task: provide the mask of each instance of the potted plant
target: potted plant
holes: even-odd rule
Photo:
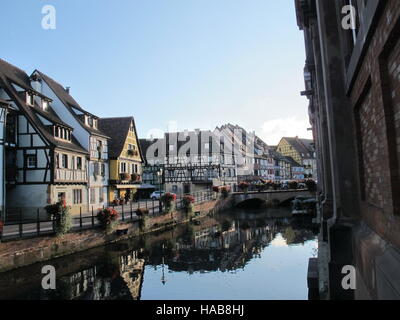
[[[245,193],[247,193],[248,189],[250,185],[249,183],[245,182],[240,182],[238,186],[240,190],[241,190]]]
[[[54,228],[57,237],[60,237],[66,234],[71,229],[72,225],[72,218],[70,214],[70,207],[66,205],[66,200],[62,200],[57,203],[46,206],[45,209],[49,216],[53,220]]]
[[[132,176],[128,173],[121,173],[120,175],[120,179],[123,181],[130,181],[131,177]]]
[[[170,193],[165,193],[161,198],[161,200],[165,208],[165,211],[168,213],[172,212],[174,207],[174,203],[176,200],[176,194]]]
[[[140,181],[140,175],[136,173],[132,173],[131,177],[131,181],[136,182]]]
[[[149,210],[144,208],[139,208],[136,210],[136,214],[138,217],[142,217],[149,214]]]
[[[228,197],[231,190],[230,186],[224,186],[220,188],[220,191],[223,198],[227,198]]]
[[[118,220],[119,214],[115,209],[109,208],[105,208],[103,209],[99,209],[97,216],[98,221],[99,221],[101,226],[108,234],[112,232],[115,228],[118,223]]]
[[[191,213],[193,210],[194,205],[195,201],[195,198],[191,195],[185,195],[182,199],[182,203],[183,207],[187,213]]]

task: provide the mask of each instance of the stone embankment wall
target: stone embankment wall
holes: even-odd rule
[[[60,238],[54,237],[42,237],[12,241],[4,243],[0,243],[0,272],[4,272],[13,269],[75,253],[140,235],[151,232],[164,230],[175,225],[188,222],[190,219],[186,213],[182,211],[176,211],[171,214],[166,214],[146,217],[143,228],[138,221],[126,223],[120,223],[117,229],[127,229],[127,235],[118,235],[115,233],[108,235],[100,228],[71,232]],[[195,214],[193,219],[198,219],[213,213],[231,208],[232,204],[232,199],[228,198],[209,201],[195,205],[193,211]]]

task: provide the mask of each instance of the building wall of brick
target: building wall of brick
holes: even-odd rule
[[[398,183],[398,166],[400,139],[400,119],[399,115],[400,105],[400,43],[398,34],[400,17],[400,2],[395,0],[388,0],[376,24],[364,58],[361,61],[361,66],[356,76],[353,87],[350,93],[351,102],[354,109],[355,122],[358,126],[357,142],[358,148],[361,200],[361,213],[368,226],[382,237],[400,247],[400,214],[397,207],[396,202],[400,196],[400,187]],[[390,140],[397,141],[397,146],[393,147]],[[395,130],[391,130],[391,125],[395,125]]]
[[[354,46],[352,30],[344,30],[340,24],[343,15],[340,9],[348,3],[344,0],[295,0],[299,27],[304,31],[307,57],[306,66],[306,84],[307,96],[310,102],[309,112],[317,147],[319,166],[322,170],[321,199],[321,247],[327,252],[319,252],[321,266],[320,271],[326,267],[325,277],[320,283],[322,297],[334,299],[400,299],[400,282],[398,274],[400,267],[400,0],[357,1],[360,6],[357,12],[363,19]],[[350,264],[355,265],[357,274],[357,288],[352,292],[343,289],[340,284],[342,278],[341,267]],[[341,184],[354,170],[356,172],[351,201],[342,201],[345,184]],[[345,139],[354,141],[355,155],[351,145],[343,143]],[[344,129],[345,116],[344,109],[351,120]],[[345,160],[340,167],[335,164],[340,160],[339,155]],[[352,207],[352,202],[360,205]],[[345,216],[343,212],[351,213]]]

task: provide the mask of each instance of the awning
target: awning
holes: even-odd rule
[[[114,187],[118,189],[136,189],[140,187],[140,185],[136,184],[116,184]]]
[[[140,184],[142,185],[137,185],[137,188],[140,189],[154,189],[158,188],[150,184]]]

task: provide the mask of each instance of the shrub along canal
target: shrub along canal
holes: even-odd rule
[[[317,238],[312,229],[311,218],[303,217],[291,217],[290,209],[280,208],[279,209],[257,210],[241,209],[204,218],[192,224],[179,225],[172,229],[128,240],[7,272],[0,274],[0,299],[158,299],[162,300],[185,299],[308,299],[307,276],[308,259],[317,253]],[[56,290],[43,290],[41,284],[43,275],[41,272],[44,265],[53,265],[57,272]]]

